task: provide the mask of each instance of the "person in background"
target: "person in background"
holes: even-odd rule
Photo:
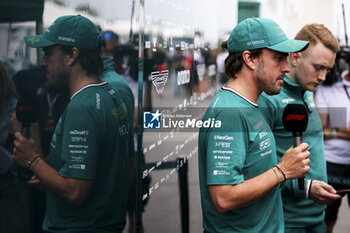
[[[229,80],[213,99],[204,116],[203,121],[214,118],[222,123],[216,127],[200,128],[198,147],[199,174],[203,221],[204,232],[284,232],[283,211],[279,184],[291,179],[302,177],[309,169],[309,152],[305,150],[309,147],[305,142],[295,148],[289,148],[279,163],[277,162],[275,141],[272,131],[264,119],[257,102],[260,95],[263,91],[271,95],[278,94],[281,90],[284,74],[290,71],[287,58],[289,52],[297,52],[307,47],[308,41],[289,40],[280,27],[273,20],[262,18],[249,18],[239,23],[233,30],[228,40],[222,46],[228,50],[229,54],[225,62],[225,72]]]
[[[0,207],[0,232],[29,232],[29,219],[26,210],[24,207],[26,195],[23,191],[25,188],[25,183],[9,173],[12,163],[12,139],[8,129],[8,124],[12,115],[16,111],[16,107],[18,96],[17,91],[13,82],[4,64],[0,61]],[[17,221],[18,217],[21,217],[23,221],[19,222]]]
[[[109,31],[103,31],[101,34],[102,36],[105,40],[106,46],[102,48],[101,49],[101,55],[104,56],[109,56],[113,57],[115,47],[118,45],[119,41],[119,36],[115,33],[113,31],[107,30]]]
[[[78,15],[70,15],[57,18],[53,24],[41,35],[27,36],[23,39],[29,47],[43,48],[44,54],[41,64],[46,70],[49,85],[56,87],[65,87],[69,89],[70,101],[58,123],[52,138],[48,162],[42,159],[35,148],[32,140],[28,140],[18,131],[15,136],[13,159],[17,164],[31,170],[47,190],[47,207],[43,227],[44,232],[90,232],[103,233],[122,232],[126,223],[126,207],[128,192],[128,143],[129,135],[132,131],[129,126],[126,104],[122,101],[121,94],[100,78],[103,68],[100,52],[103,42],[95,25],[88,18]]]
[[[325,158],[326,156],[328,183],[338,190],[350,188],[350,73],[348,68],[341,75],[341,80],[330,86],[320,85],[316,92],[315,99],[317,108],[319,112],[323,127]],[[327,228],[327,233],[332,233],[335,226],[340,205],[341,205],[341,199],[339,199],[327,206],[325,213],[325,220]],[[348,55],[348,67],[350,67],[350,55]],[[348,193],[348,201],[350,205],[350,198]]]
[[[18,94],[15,86],[6,69],[5,65],[1,61],[0,63],[0,122],[0,157],[1,161],[0,170],[0,174],[3,175],[5,174],[12,163],[12,159],[11,154],[8,142],[9,137],[8,122],[10,121],[12,114],[16,111],[16,107],[18,96]]]
[[[113,89],[119,90],[122,99],[126,105],[127,110],[128,114],[129,123],[129,127],[133,132],[135,127],[134,122],[134,96],[132,91],[130,87],[123,77],[115,71],[115,59],[111,56],[103,56],[108,54],[102,50],[101,54],[103,60],[104,70],[101,75],[102,79],[111,85]],[[136,158],[134,144],[134,134],[130,132],[128,142],[129,147],[128,151],[129,163],[129,196],[127,208],[128,216],[129,229],[129,233],[133,233],[136,232],[135,225],[135,214],[136,192]],[[103,33],[102,32],[103,37],[109,34]],[[107,41],[108,37],[104,39]]]
[[[322,233],[327,231],[324,222],[324,215],[325,205],[330,203],[340,198],[333,187],[327,184],[326,166],[324,153],[323,142],[322,125],[313,100],[313,93],[321,82],[325,80],[327,71],[333,67],[337,51],[339,47],[337,39],[332,34],[324,25],[315,23],[306,25],[299,31],[295,37],[296,40],[307,40],[310,44],[306,50],[299,52],[294,52],[289,55],[290,72],[284,76],[284,83],[280,94],[272,96],[263,93],[258,101],[265,118],[272,130],[276,140],[278,161],[293,143],[292,133],[285,130],[282,121],[282,112],[288,103],[303,104],[308,109],[309,119],[308,125],[306,130],[303,134],[303,141],[309,145],[310,157],[311,162],[309,171],[304,178],[304,187],[300,190],[296,179],[290,180],[283,186],[281,191],[282,195],[285,224],[285,233],[292,233],[296,232],[305,233]]]

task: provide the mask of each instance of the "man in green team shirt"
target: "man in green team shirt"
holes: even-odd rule
[[[44,54],[41,65],[46,68],[49,85],[56,87],[65,87],[69,89],[71,100],[57,125],[52,138],[48,162],[44,161],[35,150],[31,140],[25,139],[20,133],[16,133],[15,147],[13,157],[15,162],[31,170],[47,190],[47,209],[43,225],[44,232],[68,232],[72,233],[85,232],[103,233],[122,232],[126,222],[126,207],[128,195],[128,163],[132,133],[130,118],[126,104],[118,90],[99,78],[104,68],[100,54],[100,49],[103,42],[95,25],[87,18],[78,15],[60,17],[41,35],[24,37],[27,46],[44,49]]]
[[[278,161],[293,143],[293,139],[290,132],[284,130],[281,113],[288,103],[304,104],[309,112],[309,122],[306,130],[303,134],[303,141],[309,145],[310,157],[311,161],[309,171],[306,175],[303,189],[299,190],[297,180],[289,180],[281,189],[285,221],[285,233],[291,233],[295,232],[302,233],[326,233],[326,228],[324,222],[324,212],[326,205],[342,197],[337,194],[333,187],[327,184],[326,164],[324,152],[322,124],[314,103],[313,94],[319,84],[324,81],[328,70],[332,68],[334,64],[336,53],[339,48],[337,39],[332,34],[323,24],[313,24],[305,25],[298,33],[295,38],[301,40],[308,40],[310,44],[306,51],[290,53],[289,62],[291,68],[291,72],[285,75],[281,93],[279,95],[271,96],[263,93],[259,99],[258,103],[268,123],[272,129],[276,140]]]
[[[288,149],[279,163],[277,162],[276,149],[274,137],[257,104],[258,98],[263,91],[269,94],[278,94],[281,90],[284,74],[290,71],[287,59],[288,52],[296,52],[304,49],[308,46],[308,41],[289,40],[279,26],[272,20],[261,18],[248,18],[237,25],[232,32],[228,40],[222,44],[228,50],[229,55],[225,61],[225,72],[229,80],[213,99],[205,114],[204,119],[212,118],[223,123],[221,128],[201,128],[199,136],[199,173],[204,232],[214,233],[231,232],[284,232],[284,223],[282,205],[279,184],[287,180],[301,177],[309,170],[307,144],[303,143],[297,147]]]

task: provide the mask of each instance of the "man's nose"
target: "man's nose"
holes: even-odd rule
[[[287,59],[288,58],[284,59],[283,63],[282,66],[283,64],[282,71],[285,73],[289,73],[290,71],[290,66],[287,60]]]

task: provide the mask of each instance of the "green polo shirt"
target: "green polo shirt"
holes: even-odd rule
[[[313,97],[313,93],[309,91],[303,93],[299,85],[292,82],[288,76],[285,76],[283,85],[280,94],[271,96],[263,93],[258,100],[258,104],[273,132],[276,140],[278,161],[282,158],[286,150],[290,148],[293,144],[293,140],[292,133],[284,130],[282,119],[282,114],[285,107],[289,103],[305,104],[309,112],[309,122],[306,131],[302,134],[304,142],[308,143],[310,154],[310,169],[305,178],[305,186],[307,179],[318,180],[327,182],[326,168],[326,164],[323,146],[323,133],[321,121],[314,103]],[[324,219],[324,215],[325,205],[320,205],[311,200],[306,199],[305,190],[299,190],[297,179],[293,180],[288,180],[283,187],[282,192],[284,215],[286,228],[303,228],[321,223]]]
[[[52,138],[49,159],[49,163],[62,177],[87,180],[92,181],[92,188],[87,200],[81,205],[77,206],[47,191],[47,209],[43,225],[44,230],[50,232],[58,232],[81,233],[86,232],[103,233],[122,232],[126,222],[126,207],[128,196],[128,141],[130,130],[125,104],[121,99],[119,92],[113,90],[109,84],[103,83],[86,86],[74,94],[59,121]]]
[[[213,100],[206,112],[203,121],[211,118],[222,122],[221,128],[201,128],[199,136],[199,152],[198,156],[199,166],[199,174],[203,221],[203,226],[205,230],[212,233],[217,232],[283,232],[284,228],[281,197],[279,187],[274,188],[270,193],[250,206],[221,213],[216,211],[211,200],[208,189],[208,185],[235,185],[257,176],[273,167],[277,163],[274,137],[258,106],[238,94],[231,89],[223,88],[218,93]]]
[[[104,56],[103,59],[104,70],[101,76],[103,80],[110,84],[113,89],[118,91],[120,93],[120,97],[125,104],[128,114],[128,120],[130,124],[129,127],[133,132],[134,128],[134,97],[131,88],[122,76],[115,72],[114,67],[114,62],[113,57],[108,56]],[[129,142],[130,147],[128,151],[129,153],[128,157],[134,157],[135,153],[134,152],[134,135],[132,132],[129,136]]]

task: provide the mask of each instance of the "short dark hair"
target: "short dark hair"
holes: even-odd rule
[[[228,57],[225,60],[225,74],[228,78],[232,78],[235,79],[237,74],[237,73],[241,71],[244,60],[243,62],[242,52],[237,52],[239,53],[229,53]],[[256,49],[252,50],[249,50],[251,54],[252,57],[258,57],[261,55],[262,51],[262,49]],[[227,41],[224,41],[222,44],[222,48],[227,50]]]
[[[103,38],[99,38],[99,43],[97,49],[93,50],[89,49],[83,49],[79,48],[79,54],[77,60],[78,61],[79,61],[82,68],[86,70],[87,75],[94,75],[98,77],[103,71],[103,63],[102,59],[100,55],[101,48],[105,46],[105,42]],[[72,50],[73,48],[72,46],[60,45],[62,52],[66,54],[72,54]]]

